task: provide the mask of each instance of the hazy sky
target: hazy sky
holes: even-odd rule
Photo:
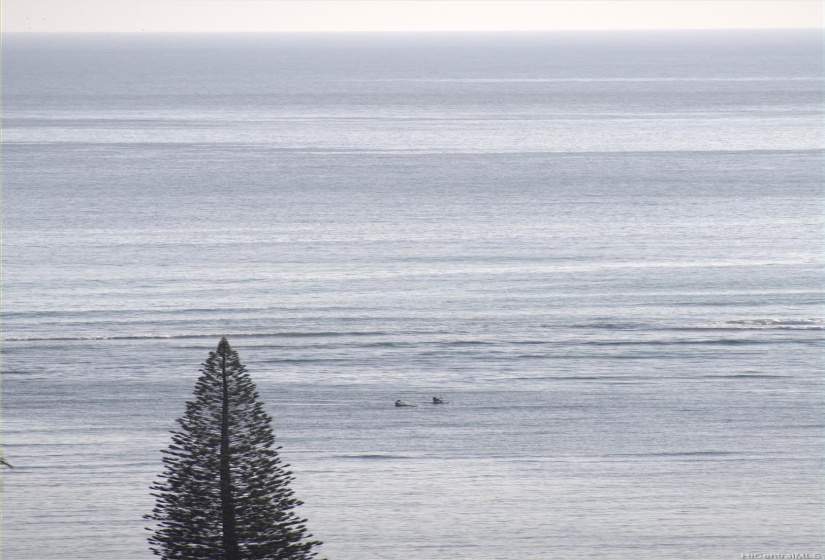
[[[265,31],[396,31],[489,30],[741,28],[779,28],[822,27],[823,0],[419,0],[324,0],[2,0],[3,32],[110,32],[133,31],[159,32],[188,31],[216,32]]]

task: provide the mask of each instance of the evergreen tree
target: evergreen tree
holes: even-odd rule
[[[315,557],[319,541],[311,541],[303,520],[292,510],[303,503],[293,497],[289,484],[294,478],[279,457],[269,417],[264,411],[253,382],[226,339],[222,338],[216,351],[210,353],[195,387],[193,401],[187,402],[185,415],[177,421],[181,428],[172,432],[172,443],[163,455],[164,472],[151,488],[156,499],[155,509],[146,518],[156,523],[149,541],[155,554],[166,560],[308,560]]]

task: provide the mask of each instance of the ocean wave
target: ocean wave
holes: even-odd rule
[[[620,381],[625,382],[643,380],[647,380],[647,378],[638,376],[597,375],[566,375],[554,376],[538,376],[534,377],[528,376],[524,376],[510,377],[505,379],[517,380],[534,381],[544,380],[551,381]]]
[[[617,330],[638,330],[650,327],[641,323],[635,322],[600,321],[589,323],[575,323],[569,326],[572,328],[594,329]]]
[[[338,455],[334,458],[347,459],[381,460],[386,460],[409,459],[414,457],[405,455],[384,454],[372,453],[374,454],[367,453],[363,454],[354,454]]]
[[[223,336],[235,339],[242,338],[318,338],[376,336],[382,336],[390,333],[383,331],[274,331],[272,332],[235,333],[217,333],[199,334],[191,333],[161,334],[157,333],[112,335],[45,336],[5,336],[0,339],[5,342],[53,341],[57,342],[76,341],[164,340],[210,339]]]
[[[728,346],[770,344],[777,343],[796,343],[796,340],[779,340],[741,339],[716,338],[712,339],[687,339],[665,340],[639,340],[617,341],[590,341],[580,343],[587,346],[667,346],[690,345],[723,345]]]
[[[752,83],[771,82],[820,82],[823,78],[819,76],[785,76],[781,75],[765,76],[758,75],[740,76],[708,76],[652,76],[588,77],[501,77],[468,78],[442,77],[410,78],[375,78],[371,79],[357,78],[342,79],[339,81],[354,82],[397,83],[454,83],[477,84],[552,83],[612,83],[645,82],[659,83],[666,82],[748,82]]]
[[[441,342],[437,344],[448,347],[458,347],[477,346],[481,346],[494,345],[498,343],[496,341],[474,340],[459,340],[455,341],[451,341]]]
[[[672,330],[676,331],[683,330],[691,331],[712,330],[758,330],[773,329],[796,330],[823,330],[824,326],[822,318],[779,319],[775,318],[761,318],[757,319],[737,319],[706,323],[663,326],[639,322],[628,322],[607,320],[588,323],[576,323],[569,325],[570,328],[583,329],[628,330]]]
[[[615,457],[701,457],[719,457],[745,455],[743,452],[716,450],[686,450],[682,451],[668,451],[648,453],[638,453],[620,454],[608,455]]]
[[[758,330],[812,331],[819,331],[825,329],[822,319],[816,318],[794,319],[780,319],[764,318],[762,319],[744,319],[715,322],[693,325],[687,325],[670,327],[668,330],[682,331],[715,331]]]
[[[796,319],[774,319],[769,318],[765,319],[750,319],[726,321],[724,324],[732,328],[755,329],[765,329],[769,328],[786,329],[808,329],[819,330],[823,329],[823,320],[818,318]]]
[[[790,377],[786,375],[768,374],[731,374],[727,375],[705,375],[701,377],[711,379],[779,379],[783,378]]]

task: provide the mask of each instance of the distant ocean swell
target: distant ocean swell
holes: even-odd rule
[[[126,340],[179,339],[183,340],[190,339],[211,339],[222,335],[216,334],[177,333],[179,334],[151,334],[117,335],[45,336],[5,336],[1,339],[8,342],[37,341],[74,341],[97,340]],[[323,332],[264,332],[242,333],[224,333],[236,337],[251,338],[274,337],[297,338],[371,336],[382,336],[390,333],[379,331],[357,331]]]
[[[817,318],[789,319],[779,319],[765,318],[763,319],[750,319],[732,320],[692,325],[677,325],[661,327],[661,330],[735,330],[739,329],[746,330],[784,329],[789,330],[824,330],[823,319]],[[625,323],[609,321],[605,322],[582,323],[571,326],[578,328],[586,328],[616,330],[646,330],[651,328],[650,324],[630,322]]]
[[[802,331],[824,331],[823,319],[813,318],[800,319],[745,319],[693,325],[655,325],[640,323],[597,322],[572,324],[569,328],[577,330],[595,329],[599,330],[660,332],[677,331],[795,330]],[[36,335],[32,336],[8,334],[0,339],[7,342],[32,341],[119,340],[184,339],[213,339],[217,334],[190,333],[150,333],[109,335],[95,334],[70,336],[58,335]],[[347,337],[378,337],[398,335],[434,335],[434,332],[411,332],[407,330],[397,332],[377,330],[347,330],[343,331],[290,331],[234,332],[220,333],[240,338],[324,338]],[[603,346],[646,345],[712,344],[723,344],[727,345],[794,342],[794,339],[751,339],[708,338],[704,339],[647,340],[567,341],[586,345]],[[557,344],[558,340],[527,340],[464,339],[460,340],[432,340],[433,344],[454,348],[467,347],[511,345],[534,345]],[[371,345],[391,347],[410,344],[384,340]],[[545,328],[562,329],[565,327],[556,325],[544,325]]]

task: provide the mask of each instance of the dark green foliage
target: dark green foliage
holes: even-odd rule
[[[314,550],[321,542],[311,541],[304,524],[306,520],[298,517],[293,510],[302,503],[294,497],[289,485],[293,478],[279,457],[271,426],[271,419],[264,411],[254,384],[227,341],[224,337],[204,365],[194,391],[195,399],[187,403],[185,415],[179,421],[180,429],[172,432],[172,443],[164,453],[165,470],[152,488],[157,504],[148,518],[156,523],[149,541],[154,552],[166,560],[308,560],[316,556]]]

